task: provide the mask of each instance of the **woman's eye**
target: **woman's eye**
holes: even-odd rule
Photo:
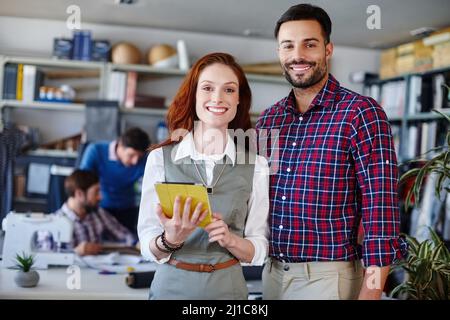
[[[226,91],[224,92],[229,93],[234,93],[236,90],[233,88],[228,88],[224,90]]]
[[[212,91],[212,88],[210,86],[206,86],[201,88],[203,89],[202,90],[210,92],[208,91]]]

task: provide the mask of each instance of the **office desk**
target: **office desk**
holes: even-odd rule
[[[98,270],[92,269],[82,268],[80,273],[81,277],[81,288],[72,290],[68,289],[66,283],[71,274],[66,273],[66,268],[53,268],[46,270],[38,270],[40,277],[38,285],[32,288],[22,288],[17,286],[14,281],[14,277],[17,271],[0,267],[0,299],[54,299],[67,300],[71,299],[78,300],[87,300],[91,299],[108,300],[112,299],[119,300],[144,300],[148,299],[149,289],[133,289],[128,287],[125,282],[126,274],[119,274],[103,275],[98,273]]]
[[[53,268],[46,270],[38,270],[40,277],[38,285],[32,288],[22,288],[17,286],[14,281],[14,277],[17,271],[0,267],[0,299],[47,299],[70,300],[144,300],[148,299],[149,288],[137,289],[133,289],[128,287],[125,282],[126,274],[121,274],[103,275],[98,273],[98,270],[85,268],[81,268],[81,288],[72,290],[68,289],[66,283],[71,274],[66,273],[66,268]],[[249,299],[251,300],[260,298],[261,286],[261,281],[256,280],[246,281],[250,292]]]

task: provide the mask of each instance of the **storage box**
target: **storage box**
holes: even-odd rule
[[[417,72],[421,72],[425,71],[430,70],[433,68],[433,48],[428,46],[424,46],[423,41],[418,41],[415,46],[414,51],[414,71]]]
[[[95,61],[102,61],[106,62],[111,61],[111,45],[109,41],[107,40],[93,40],[92,43],[92,60]]]
[[[450,41],[442,43],[441,43],[434,46],[433,57],[433,68],[443,68],[449,66],[450,66]]]
[[[392,49],[385,50],[381,53],[380,62],[380,78],[383,79],[394,77],[397,75],[396,66],[396,62],[397,52],[396,47]]]
[[[72,59],[73,51],[73,44],[72,39],[58,38],[54,38],[53,45],[53,51],[52,56],[57,58],[60,59]]]
[[[415,67],[415,59],[414,54],[409,54],[397,57],[396,66],[396,70],[398,75],[409,73],[413,72]]]

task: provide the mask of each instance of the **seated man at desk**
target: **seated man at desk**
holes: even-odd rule
[[[80,165],[80,169],[89,170],[94,172],[99,175],[102,195],[100,206],[116,217],[117,220],[137,236],[136,229],[139,209],[136,202],[135,183],[143,176],[146,162],[146,155],[150,142],[148,135],[142,130],[138,128],[130,128],[116,140],[111,142],[105,142],[93,143],[89,145],[83,155]]]
[[[61,208],[55,213],[67,216],[74,224],[74,232],[72,244],[75,251],[78,255],[94,255],[99,253],[103,250],[102,241],[108,241],[121,242],[127,245],[133,245],[136,239],[129,230],[119,223],[116,218],[98,206],[101,199],[99,180],[97,175],[91,171],[83,170],[75,170],[65,181],[65,188],[68,198]]]

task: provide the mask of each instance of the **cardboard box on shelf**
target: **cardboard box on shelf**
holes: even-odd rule
[[[423,41],[418,41],[414,49],[414,71],[417,72],[421,72],[425,71],[430,70],[433,68],[433,48],[428,46],[424,46]]]
[[[450,41],[442,43],[441,43],[434,46],[433,59],[433,68],[442,68],[450,66]]]
[[[396,66],[396,62],[397,52],[395,48],[391,49],[384,50],[381,54],[380,61],[380,78],[383,79],[394,77],[397,75]]]
[[[409,42],[411,43],[406,43],[398,46],[397,49],[397,56],[401,56],[414,54],[416,43],[414,42]]]
[[[396,64],[396,70],[398,75],[413,72],[415,67],[415,59],[414,54],[408,54],[401,56],[397,57]]]

